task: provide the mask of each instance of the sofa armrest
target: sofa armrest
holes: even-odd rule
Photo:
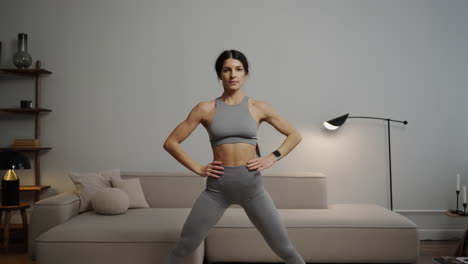
[[[28,254],[34,259],[36,254],[35,250],[35,239],[42,234],[54,227],[67,221],[71,218],[79,214],[79,210],[80,200],[78,195],[74,192],[65,192],[60,194],[43,199],[35,203],[32,209],[28,231]]]

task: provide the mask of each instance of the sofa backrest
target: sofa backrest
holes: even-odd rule
[[[306,208],[311,209],[328,209],[326,183],[326,177],[322,173],[302,172],[274,173],[262,172],[262,178],[265,188],[273,199],[277,208],[282,209]],[[187,172],[176,173],[172,172],[143,173],[141,172],[122,172],[122,179],[139,178],[147,201],[152,208],[191,208],[200,194],[205,188],[206,178]],[[237,204],[232,207],[239,207]]]

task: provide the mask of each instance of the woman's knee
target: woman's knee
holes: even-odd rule
[[[179,241],[177,243],[175,248],[174,249],[174,255],[181,257],[185,257],[192,253],[199,245],[200,243],[197,244],[197,241],[195,241],[192,239],[181,237]]]

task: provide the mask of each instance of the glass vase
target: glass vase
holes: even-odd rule
[[[13,62],[16,67],[20,69],[24,69],[28,68],[31,64],[32,62],[32,58],[28,52],[27,49],[27,34],[23,33],[19,33],[18,36],[18,49],[16,53],[14,54],[13,58]]]

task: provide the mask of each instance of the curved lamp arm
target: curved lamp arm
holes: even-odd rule
[[[334,130],[338,129],[341,125],[343,125],[348,118],[352,118],[369,119],[375,119],[382,120],[390,122],[390,121],[395,122],[402,123],[406,125],[409,123],[405,120],[403,121],[386,118],[375,117],[361,116],[349,116],[349,112],[348,114],[343,115],[325,122],[324,123],[324,127],[325,127],[330,130]]]
[[[395,122],[402,123],[406,125],[408,124],[408,121],[404,120],[404,121],[389,119],[389,118],[370,117],[360,116],[350,116],[347,118],[358,118],[373,119],[377,119],[382,120]]]

